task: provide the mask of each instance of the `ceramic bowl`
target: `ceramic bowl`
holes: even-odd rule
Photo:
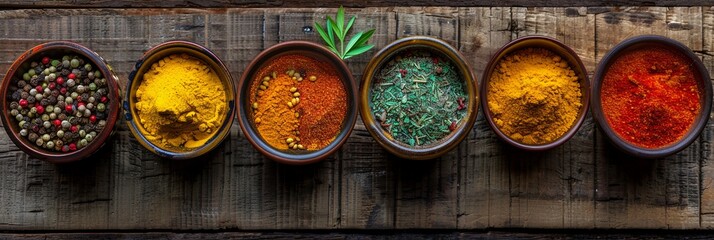
[[[86,158],[101,148],[113,132],[115,124],[120,114],[120,88],[118,87],[117,78],[111,67],[95,52],[79,44],[65,41],[53,41],[36,46],[28,50],[15,60],[6,74],[0,87],[0,103],[3,109],[2,120],[4,129],[14,143],[23,151],[33,157],[53,163],[64,163],[71,162]],[[89,61],[92,65],[97,67],[101,74],[106,78],[109,92],[107,96],[109,100],[107,108],[108,112],[106,126],[87,146],[76,151],[66,152],[55,152],[40,148],[25,138],[19,135],[20,129],[16,120],[9,118],[9,108],[10,102],[8,98],[10,87],[10,83],[14,82],[15,78],[19,72],[27,71],[29,67],[30,62],[35,61],[39,62],[44,57],[59,58],[68,54],[80,56]]]
[[[199,157],[217,147],[229,134],[234,119],[235,109],[234,98],[235,100],[235,85],[231,75],[227,68],[219,58],[211,51],[205,47],[195,43],[187,41],[168,41],[153,47],[146,52],[136,63],[135,67],[129,75],[129,79],[127,87],[127,95],[123,105],[128,126],[131,132],[141,145],[150,151],[164,158],[176,160],[181,160]],[[221,124],[214,135],[200,147],[185,150],[165,149],[150,142],[142,132],[143,127],[140,123],[136,108],[136,93],[140,85],[144,78],[144,74],[150,69],[152,65],[160,60],[174,54],[186,54],[203,62],[215,72],[224,86],[226,99],[226,112]]]
[[[370,61],[364,71],[360,91],[360,113],[365,126],[369,132],[382,147],[391,153],[401,158],[416,160],[423,160],[436,158],[450,151],[466,138],[473,127],[478,113],[478,93],[477,82],[472,72],[471,68],[458,51],[447,43],[436,38],[421,36],[415,36],[400,39],[391,43],[379,51]],[[411,146],[395,139],[388,131],[383,128],[371,109],[371,91],[376,75],[394,56],[413,50],[427,51],[449,60],[457,70],[460,77],[464,84],[464,90],[468,96],[466,115],[459,126],[445,137],[428,145]]]
[[[324,47],[315,43],[303,41],[289,41],[280,43],[266,49],[257,55],[249,64],[243,73],[239,82],[238,91],[241,102],[237,117],[244,135],[254,147],[264,155],[280,163],[295,165],[311,164],[322,160],[336,152],[347,140],[355,124],[357,112],[356,87],[352,74],[346,64],[336,55]],[[342,123],[341,129],[332,142],[322,149],[309,151],[303,150],[278,150],[267,143],[259,134],[252,116],[250,99],[251,87],[258,87],[252,82],[257,78],[256,74],[273,60],[281,56],[293,54],[302,55],[320,61],[325,62],[334,67],[346,90],[347,102],[346,116]]]
[[[541,151],[551,149],[564,143],[572,137],[577,131],[583,122],[589,108],[590,83],[588,79],[587,71],[577,54],[570,48],[556,39],[544,36],[527,36],[515,40],[507,44],[498,50],[491,58],[483,73],[483,82],[481,88],[481,98],[483,110],[489,125],[500,139],[520,149],[534,151]],[[569,129],[560,137],[552,142],[536,145],[522,143],[510,138],[499,129],[494,122],[494,117],[488,105],[488,87],[491,76],[500,61],[511,53],[518,50],[527,48],[538,48],[550,50],[568,62],[569,65],[578,77],[580,85],[581,99],[581,107],[574,122]]]
[[[712,106],[712,88],[709,73],[698,56],[697,56],[685,45],[675,40],[666,37],[653,35],[643,35],[624,40],[611,49],[602,59],[599,63],[594,75],[592,93],[592,107],[593,115],[603,133],[607,136],[616,147],[631,155],[642,158],[656,158],[663,157],[674,154],[682,150],[691,144],[699,135],[707,124]],[[701,110],[695,119],[693,124],[685,135],[676,142],[666,146],[652,149],[639,147],[623,139],[617,134],[614,131],[606,119],[603,112],[601,91],[602,83],[606,73],[613,62],[623,54],[638,48],[665,48],[682,54],[690,61],[694,68],[695,72],[695,77],[699,85]]]

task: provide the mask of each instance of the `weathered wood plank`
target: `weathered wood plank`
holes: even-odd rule
[[[678,154],[664,159],[652,160],[634,159],[616,150],[606,142],[605,136],[598,132],[596,145],[597,187],[596,215],[598,227],[611,227],[630,226],[646,228],[688,228],[699,227],[699,189],[700,142],[696,142]],[[627,38],[642,34],[654,34],[663,35],[680,41],[694,50],[702,49],[702,17],[700,8],[620,8],[598,9],[596,27],[597,47],[596,51],[598,60],[615,44]]]
[[[396,182],[395,217],[395,228],[457,228],[457,187],[458,183],[457,170],[461,152],[458,148],[437,159],[416,162],[388,157],[391,161],[395,161],[396,178],[390,180]],[[397,21],[396,32],[398,38],[415,35],[424,35],[437,37],[458,48],[458,8],[437,8],[427,7],[425,8],[409,8],[397,9],[396,14]]]
[[[486,7],[497,6],[501,7],[512,6],[537,7],[548,6],[552,7],[573,6],[607,6],[620,5],[643,6],[680,6],[713,5],[709,0],[635,0],[631,1],[615,0],[597,0],[593,1],[571,0],[557,0],[553,1],[545,0],[507,0],[499,1],[475,0],[459,0],[453,1],[439,0],[435,1],[423,0],[412,0],[356,1],[337,2],[331,1],[304,1],[294,0],[272,1],[268,0],[238,1],[222,1],[218,0],[198,1],[179,0],[157,1],[124,0],[118,1],[90,0],[79,3],[72,1],[31,0],[18,2],[6,2],[0,3],[0,8],[46,8],[50,7],[73,8],[146,8],[199,7],[210,8],[233,7],[328,7],[336,8],[342,5],[349,7],[381,7],[404,6],[434,6],[473,7]]]

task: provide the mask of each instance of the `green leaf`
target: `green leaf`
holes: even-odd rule
[[[375,31],[375,29],[370,29],[372,30],[369,30],[365,33],[361,35],[361,39],[358,40],[355,44],[356,46],[360,46],[365,44],[372,36]]]
[[[336,17],[336,22],[339,28],[340,28],[340,33],[339,31],[338,35],[342,41],[344,39],[346,35],[346,32],[344,28],[344,9],[341,5],[340,8],[338,10]]]
[[[356,16],[352,16],[352,17],[345,28],[344,27],[345,35],[349,32],[349,31],[351,27],[356,19]]]
[[[363,46],[357,47],[353,49],[345,54],[345,59],[361,54],[369,50],[375,46],[373,45],[365,45]]]
[[[334,39],[330,36],[328,36],[324,29],[319,23],[315,22],[315,27],[322,38],[327,44],[330,49],[334,51],[336,51],[336,49],[334,43]]]
[[[330,25],[332,30],[337,36],[340,41],[343,41],[343,37],[341,37],[341,30],[340,28],[331,17],[328,16],[327,19],[328,25]]]
[[[334,24],[328,16],[328,19],[326,23],[327,34],[328,34],[330,41],[332,44],[330,45],[331,49],[334,52],[339,55],[339,53],[337,50],[335,40],[334,38],[333,27]]]
[[[345,48],[345,53],[348,53],[352,47],[356,46],[355,43],[357,43],[361,36],[362,36],[363,32],[360,32],[352,36],[350,40]]]

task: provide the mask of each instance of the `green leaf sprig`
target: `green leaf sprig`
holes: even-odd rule
[[[344,25],[345,21],[344,14],[344,9],[341,5],[334,20],[329,16],[327,16],[327,21],[324,28],[319,23],[315,22],[315,26],[322,39],[325,41],[328,48],[335,53],[342,59],[346,59],[363,53],[375,46],[373,45],[367,44],[367,42],[374,33],[375,29],[359,32],[352,36],[347,44],[345,44],[345,38],[350,29],[355,21],[356,17],[354,16],[349,20],[346,26]],[[335,34],[340,41],[339,50],[337,49],[337,45],[335,41]]]

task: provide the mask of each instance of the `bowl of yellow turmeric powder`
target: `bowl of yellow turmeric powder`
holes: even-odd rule
[[[134,69],[130,74],[127,89],[128,93],[124,102],[125,117],[131,132],[145,148],[162,157],[176,160],[196,158],[214,149],[228,136],[235,115],[235,86],[227,68],[217,56],[208,49],[198,44],[186,41],[168,41],[149,49],[137,63]]]
[[[356,121],[357,110],[356,87],[351,72],[343,60],[323,46],[308,41],[289,41],[272,46],[259,53],[247,67],[238,83],[238,92],[241,100],[238,112],[238,121],[243,132],[251,144],[264,155],[280,163],[296,165],[315,163],[333,155],[347,140]]]
[[[515,40],[507,44],[494,54],[484,71],[481,89],[482,105],[487,121],[498,137],[517,148],[534,151],[551,149],[562,144],[575,135],[588,110],[590,86],[586,70],[577,54],[570,48],[556,39],[543,36],[527,36]]]

